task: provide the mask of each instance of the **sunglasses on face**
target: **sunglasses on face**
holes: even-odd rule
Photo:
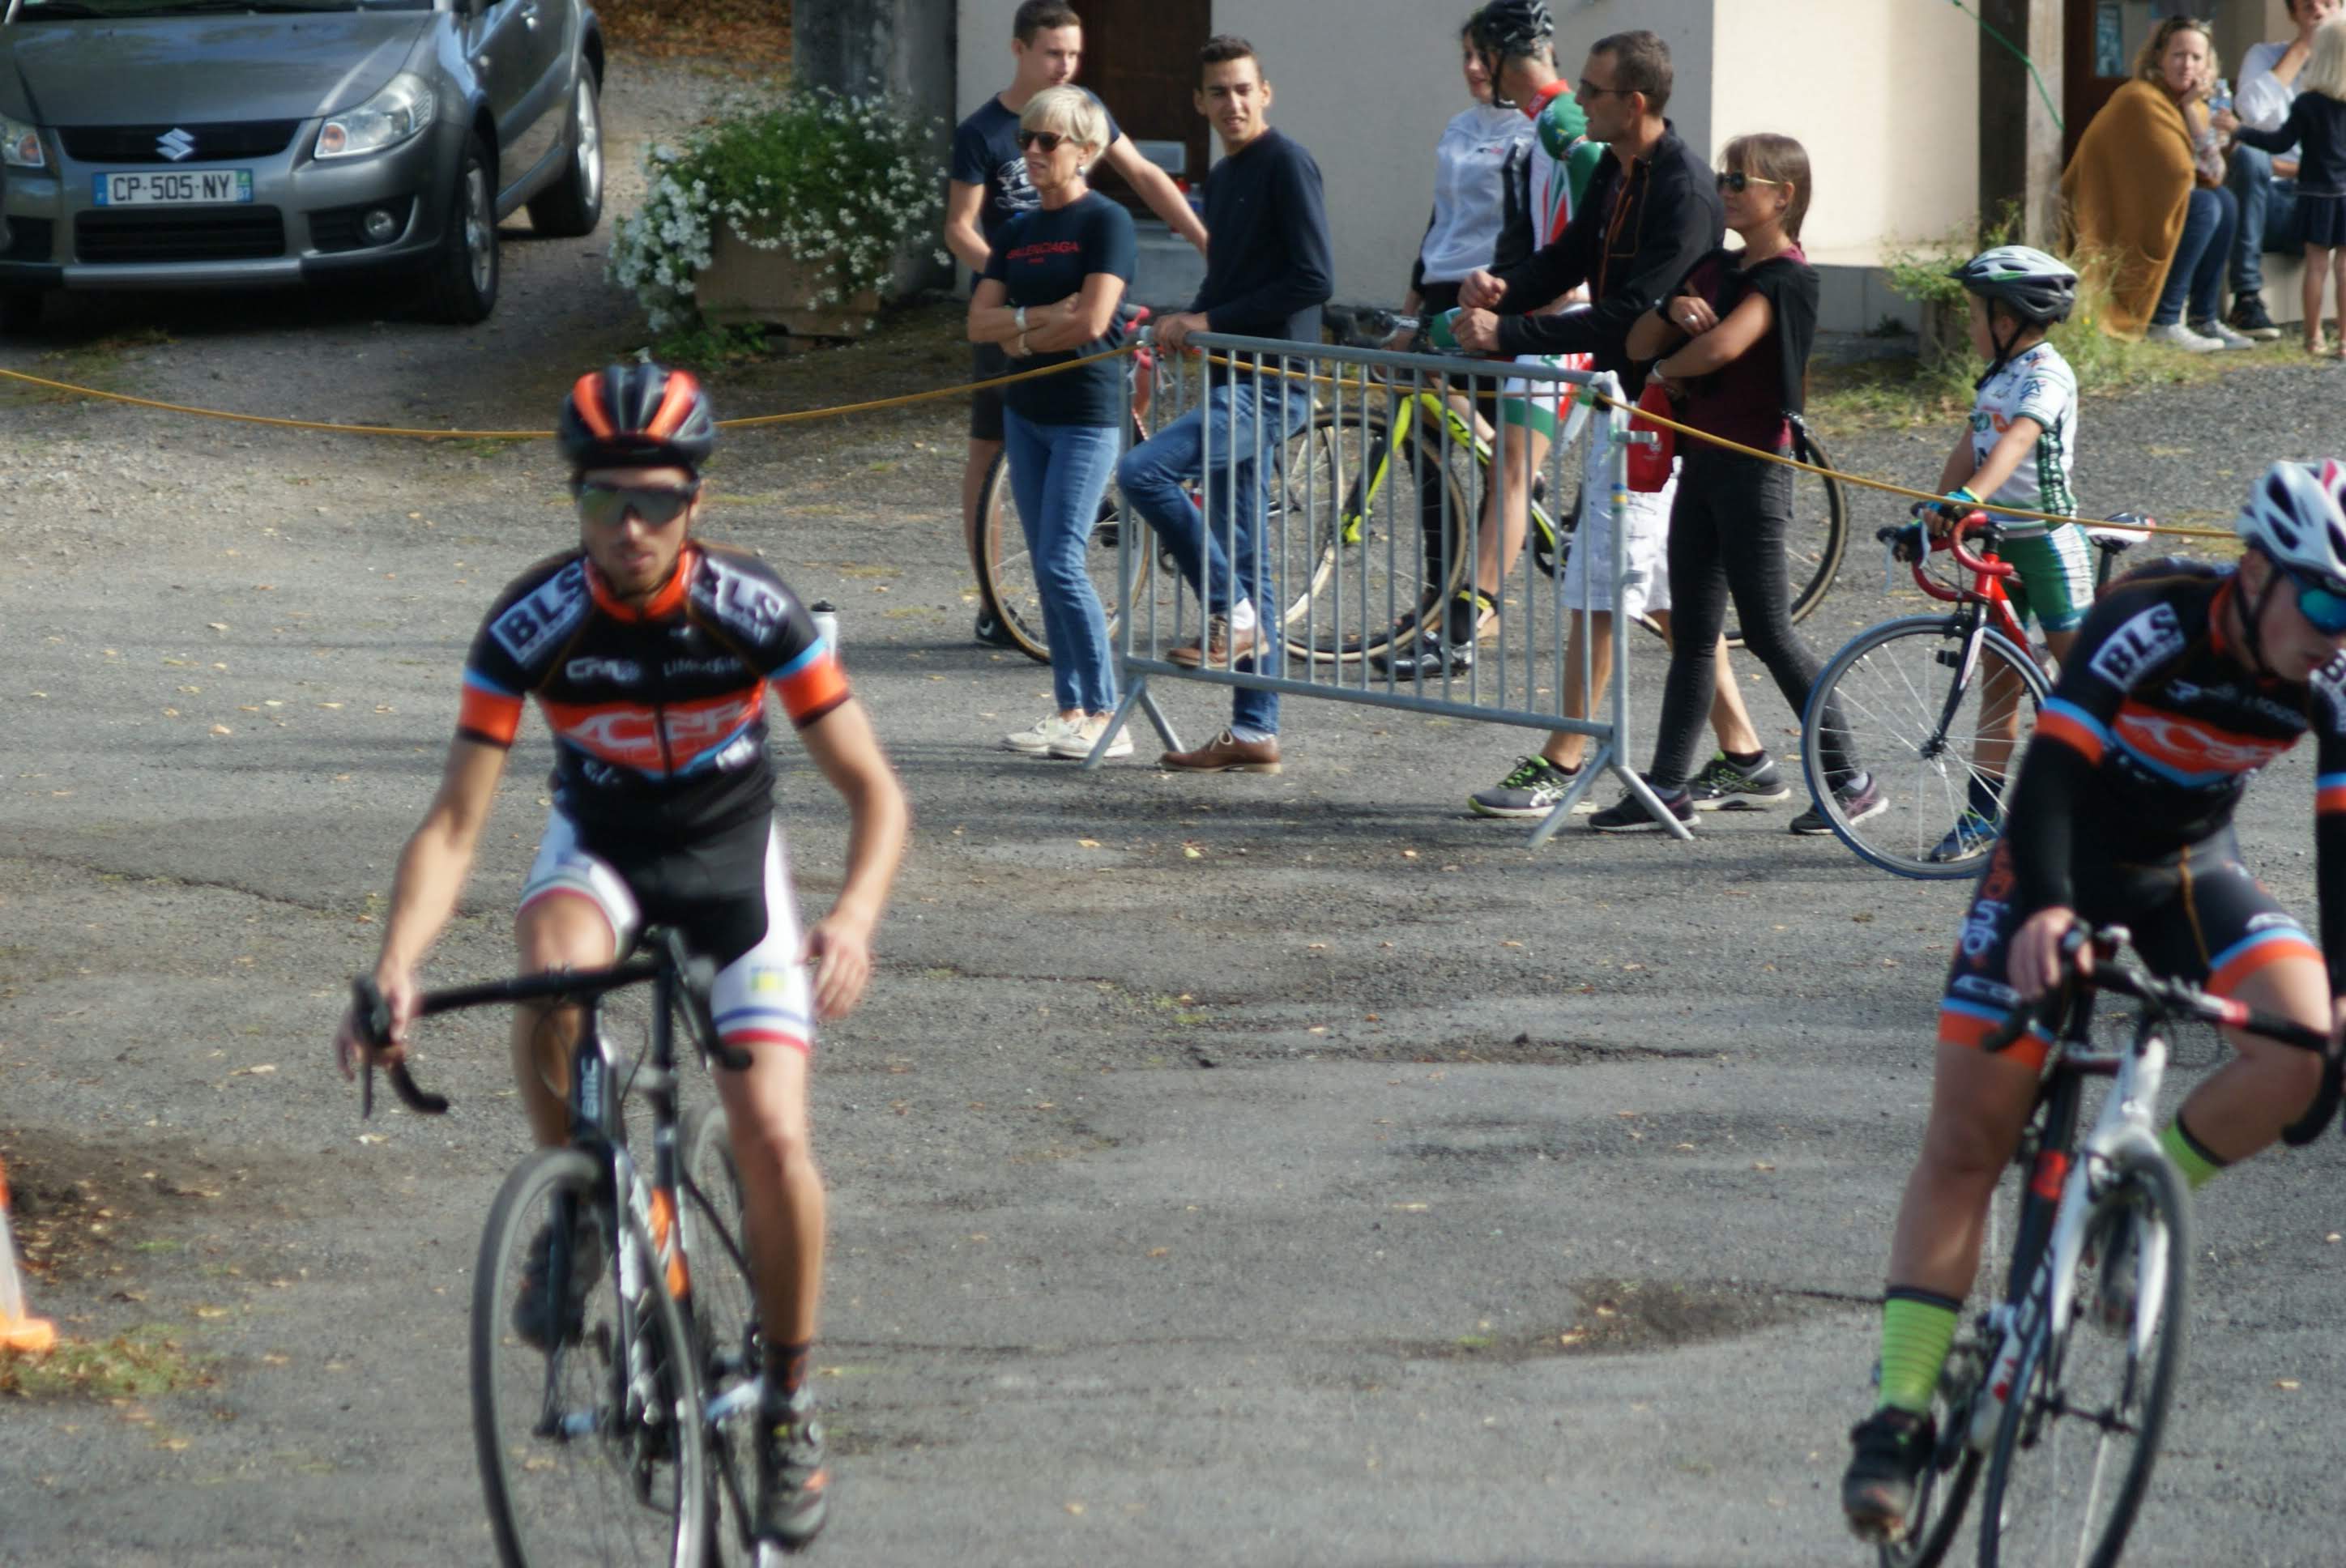
[[[663,528],[683,514],[699,494],[699,484],[684,488],[612,485],[582,482],[574,491],[581,518],[597,526],[616,528],[623,525],[627,516],[632,514],[650,528]]]
[[[1022,130],[1019,134],[1019,145],[1022,150],[1033,147],[1046,154],[1054,151],[1067,138],[1060,133],[1036,130]]]
[[[2309,580],[2293,572],[2287,575],[2295,590],[2298,610],[2306,621],[2326,637],[2346,634],[2346,596],[2319,583]]]
[[[1790,182],[1769,179],[1741,171],[1719,172],[1715,177],[1718,188],[1722,191],[1741,194],[1751,185],[1783,186]]]

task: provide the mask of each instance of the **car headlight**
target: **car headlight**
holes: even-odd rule
[[[5,116],[0,116],[0,162],[10,168],[44,168],[47,167],[46,155],[36,127]]]
[[[433,88],[416,76],[402,73],[360,107],[327,117],[319,131],[315,149],[318,158],[328,159],[373,153],[399,145],[419,135],[434,118],[437,98]]]

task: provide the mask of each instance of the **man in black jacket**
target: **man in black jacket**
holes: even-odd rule
[[[1248,671],[1278,671],[1277,565],[1261,547],[1264,484],[1275,475],[1278,453],[1312,412],[1310,383],[1209,366],[1206,399],[1121,459],[1117,479],[1127,495],[1163,541],[1205,606],[1206,632],[1198,641],[1167,650],[1171,663]],[[1266,123],[1272,91],[1250,44],[1219,35],[1202,49],[1196,107],[1213,123],[1223,154],[1205,182],[1208,271],[1190,310],[1165,317],[1157,341],[1174,354],[1195,331],[1319,343],[1322,306],[1332,291],[1331,249],[1318,166],[1308,152]],[[1203,748],[1163,754],[1160,765],[1176,770],[1280,772],[1277,692],[1235,688],[1231,725]],[[1202,478],[1206,502],[1203,514],[1190,501],[1188,486]]]
[[[1569,225],[1556,240],[1504,271],[1476,270],[1463,283],[1454,330],[1461,346],[1484,352],[1525,355],[1591,354],[1596,369],[1617,373],[1629,400],[1641,392],[1648,365],[1628,356],[1627,334],[1724,237],[1723,207],[1708,164],[1680,139],[1664,116],[1674,78],[1668,47],[1658,36],[1643,31],[1610,35],[1592,46],[1575,96],[1586,117],[1588,138],[1609,147]],[[1567,566],[1565,603],[1574,610],[1563,714],[1582,718],[1611,674],[1610,614],[1651,615],[1668,626],[1667,532],[1676,480],[1657,494],[1633,494],[1622,520],[1628,572],[1616,603],[1610,568],[1609,453],[1593,441],[1584,513]],[[1469,799],[1478,814],[1541,817],[1556,806],[1577,779],[1587,738],[1559,731],[1498,785]],[[1757,740],[1728,680],[1713,723],[1728,750],[1750,749]],[[1553,314],[1533,313],[1583,283],[1592,296],[1590,308]],[[1590,639],[1588,687],[1581,686],[1583,639]]]

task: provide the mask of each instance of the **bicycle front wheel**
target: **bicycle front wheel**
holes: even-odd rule
[[[2188,1197],[2174,1166],[2156,1153],[2132,1148],[2117,1156],[2109,1184],[2095,1203],[2075,1269],[2069,1321],[2047,1325],[2038,1337],[2036,1367],[2025,1372],[2000,1426],[1989,1466],[1981,1522],[1980,1568],[2034,1568],[2042,1563],[2110,1568],[2117,1563],[2137,1516],[2155,1463],[2184,1348],[2189,1256]]]
[[[509,1568],[589,1562],[611,1564],[699,1564],[702,1560],[707,1500],[697,1369],[681,1311],[662,1284],[649,1241],[631,1219],[619,1225],[607,1200],[608,1173],[578,1149],[548,1149],[534,1154],[511,1174],[491,1208],[478,1258],[472,1316],[471,1372],[476,1453],[500,1561]]]
[[[1263,546],[1280,559],[1284,639],[1291,658],[1328,662],[1356,660],[1410,633],[1420,615],[1441,604],[1464,578],[1473,504],[1464,476],[1473,453],[1412,435],[1405,450],[1396,450],[1383,412],[1350,406],[1341,412],[1323,409],[1287,444],[1280,481],[1270,488]]]
[[[740,1184],[727,1120],[719,1107],[699,1106],[686,1115],[679,1139],[682,1236],[691,1279],[690,1309],[708,1410],[722,1413],[706,1425],[713,1508],[709,1523],[709,1563],[751,1564],[757,1557],[752,1524],[756,1431],[762,1344],[742,1218]]]
[[[1829,661],[1811,692],[1803,722],[1802,756],[1807,782],[1832,831],[1860,858],[1895,874],[1923,880],[1975,875],[1993,846],[2010,780],[2016,778],[2049,685],[2032,656],[1996,630],[1971,626],[1964,617],[1923,616],[1886,622],[1862,633]],[[1881,804],[1859,818],[1826,786],[1825,753],[1832,740],[1874,780]]]
[[[1006,453],[996,455],[984,476],[978,504],[979,524],[975,564],[981,599],[1017,647],[1033,660],[1049,662],[1049,637],[1027,536],[1016,509]],[[1153,545],[1145,525],[1124,505],[1119,492],[1112,485],[1103,493],[1086,541],[1086,564],[1113,639],[1126,598],[1121,586],[1126,584],[1136,593],[1147,575]],[[1127,575],[1124,575],[1121,537],[1126,527],[1137,528]]]

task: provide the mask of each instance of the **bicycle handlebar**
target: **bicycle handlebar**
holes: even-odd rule
[[[659,956],[635,959],[595,971],[564,971],[427,992],[417,1000],[416,1018],[494,1003],[563,999],[582,1000],[650,980],[666,969],[678,976],[688,1022],[697,1049],[730,1071],[746,1071],[752,1064],[749,1054],[724,1042],[715,1027],[709,999],[718,967],[708,958],[688,953],[678,931],[665,929]],[[392,1022],[389,1003],[371,977],[361,976],[352,981],[353,1017],[362,1039],[369,1048],[362,1080],[362,1118],[372,1116],[374,1052],[389,1044]],[[451,1101],[420,1087],[403,1063],[383,1064],[393,1089],[413,1111],[435,1115],[447,1112]]]
[[[2235,999],[2215,996],[2190,982],[2159,979],[2137,968],[2115,962],[2116,954],[2131,940],[2127,927],[2113,925],[2092,930],[2080,925],[2062,939],[2062,982],[2040,1002],[2015,1009],[2004,1025],[1982,1043],[1984,1050],[1996,1053],[2011,1046],[2035,1022],[2055,1024],[2076,984],[2133,997],[2162,1019],[2183,1018],[2255,1035],[2320,1055],[2325,1064],[2321,1085],[2305,1115],[2282,1131],[2285,1144],[2299,1147],[2317,1140],[2336,1115],[2343,1087],[2340,1059],[2331,1053],[2330,1034],[2286,1018],[2256,1010]],[[2090,972],[2078,968],[2078,954],[2090,944],[2096,955]]]

